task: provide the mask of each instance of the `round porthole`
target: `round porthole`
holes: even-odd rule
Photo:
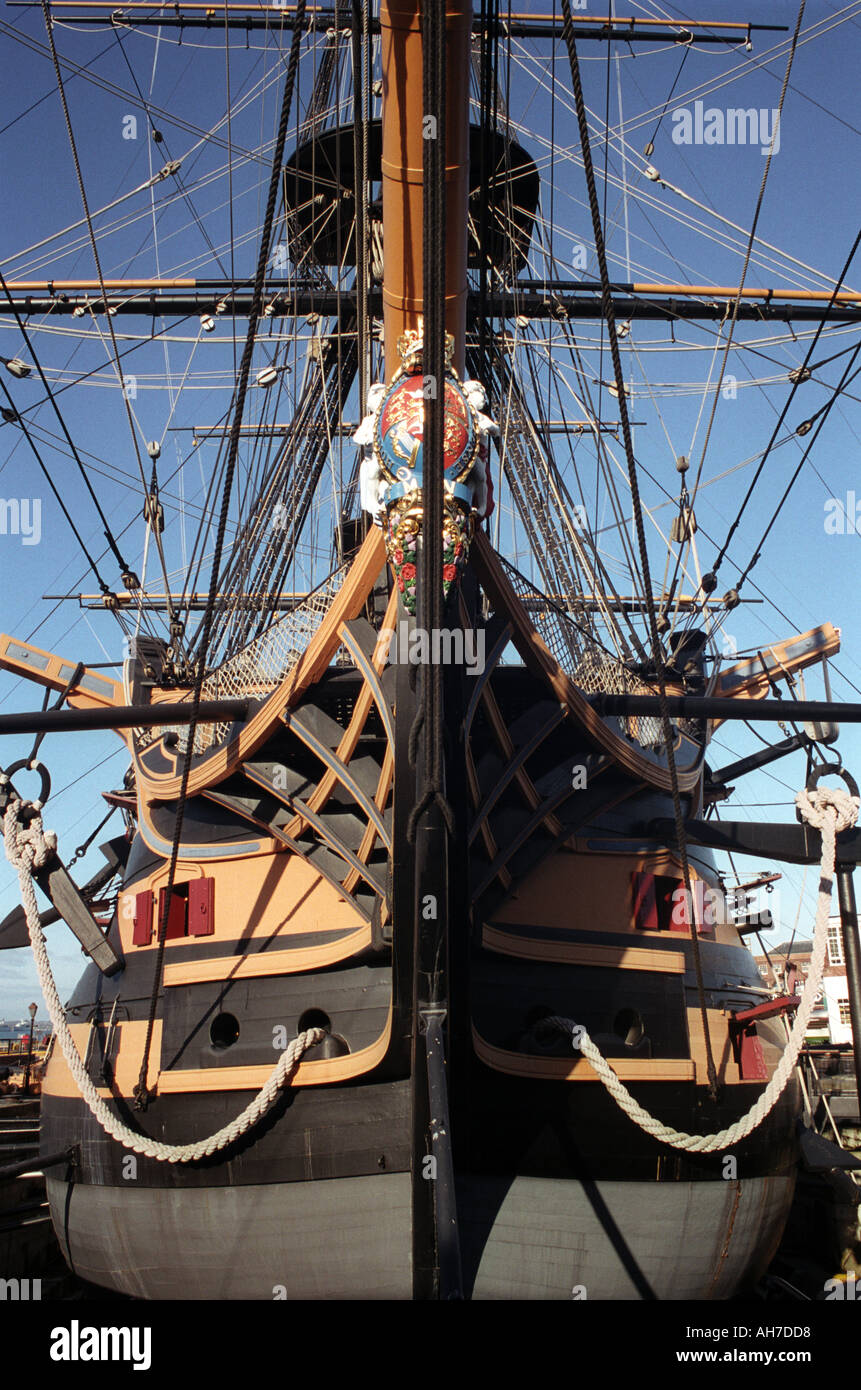
[[[240,1030],[238,1021],[234,1015],[225,1012],[217,1015],[213,1020],[210,1027],[210,1040],[213,1047],[220,1050],[228,1048],[234,1044],[239,1036]]]
[[[302,1013],[298,1021],[297,1032],[301,1033],[311,1028],[318,1027],[327,1031],[331,1031],[331,1018],[323,1011],[316,1008],[311,1008]]]
[[[326,1060],[350,1054],[350,1046],[341,1035],[332,1032],[331,1018],[321,1009],[312,1008],[305,1011],[298,1020],[297,1032],[301,1034],[308,1029],[317,1027],[325,1031],[326,1036],[317,1043],[312,1045],[305,1054],[308,1060]]]
[[[549,1007],[542,1005],[534,1005],[528,1012],[526,1016],[526,1025],[528,1029],[529,1049],[553,1053],[558,1052],[565,1039],[564,1033],[554,1024],[549,1024],[547,1020],[553,1018],[553,1012]]]

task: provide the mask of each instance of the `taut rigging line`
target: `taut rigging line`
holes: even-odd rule
[[[805,379],[805,374],[824,325],[824,318],[820,323],[810,343],[803,362],[794,372],[792,388],[775,425],[771,437],[761,458],[756,471],[716,560],[711,573],[716,575],[762,471],[798,387]],[[828,308],[833,304],[844,280],[861,241],[861,230],[860,228],[851,249],[832,291]]]
[[[83,552],[101,590],[104,595],[111,595],[112,591],[102,578],[97,567],[69,513],[57,488],[30,434],[22,417],[17,410],[4,382],[0,379],[0,385],[16,417],[15,421],[20,427],[51,489]]]
[[[6,296],[50,402],[103,526],[107,542],[119,566],[124,584],[130,590],[140,586],[131,582],[135,577],[120,553],[106,517],[98,500],[43,370],[24,323],[11,295],[5,277],[0,269],[0,284]],[[101,578],[85,547],[78,536],[79,541],[103,591],[106,595],[112,592]],[[35,454],[35,448],[25,430],[25,434]],[[18,417],[23,429],[23,421]]]
[[[183,159],[175,161],[163,133],[157,130],[150,113],[150,106],[143,94],[132,66],[121,40],[119,33],[115,27],[114,34],[118,46],[127,66],[152,134],[157,143],[163,144],[171,167],[176,163],[176,168],[172,169],[183,200],[209,248],[211,255],[224,275],[225,269],[201,218],[196,212],[191,202],[190,196],[184,186],[180,176],[180,167]],[[229,158],[228,169],[233,165]]]
[[[51,17],[47,0],[42,0],[42,7],[50,50],[59,92],[77,180],[102,297],[106,303],[106,291],[97,242],[88,203],[82,171],[79,159],[54,39]],[[122,395],[144,492],[149,495],[134,419],[129,399],[123,389]],[[122,388],[123,380],[119,349],[111,315],[107,314],[107,323],[118,382]],[[159,555],[165,588],[169,588],[166,563],[162,544],[157,528],[153,528],[157,550]],[[140,589],[140,582],[134,574],[127,570],[122,577],[127,589]],[[177,624],[178,615],[172,605],[168,609],[172,627]]]
[[[218,593],[218,579],[227,524],[243,411],[250,373],[257,325],[263,302],[263,290],[282,164],[300,50],[304,34],[305,0],[298,0],[285,81],[279,125],[274,148],[270,180],[246,339],[240,366],[225,472],[222,498],[206,608],[203,621],[192,700],[192,712],[184,759],[167,883],[158,928],[158,946],[144,1047],[138,1081],[134,1094],[136,1108],[145,1109],[149,1101],[148,1067],[165,953],[167,927],[179,853],[187,792],[211,630]]]
[[[861,342],[854,349],[853,355],[846,367],[842,377],[829,400],[819,413],[821,416],[812,439],[807,446],[757,546],[751,559],[735,587],[736,595],[749,574],[760,557],[761,548],[775,523],[780,512],[806,461],[833,406],[839,397],[854,362],[861,350]]]
[[[647,599],[652,595],[652,588],[635,460],[629,422],[623,372],[616,331],[615,316],[607,266],[601,219],[591,155],[587,117],[581,82],[569,0],[562,0],[563,24],[571,71],[586,181],[602,289],[602,297],[618,395],[619,412],[625,448],[644,590]],[[671,781],[676,838],[688,903],[693,903],[690,874],[663,666],[663,658],[653,603],[647,603],[646,608],[651,638],[652,656],[657,678],[664,744]],[[691,910],[691,940],[705,1045],[710,1096],[716,1101],[718,1093],[718,1079],[712,1050],[696,919]]]
[[[758,224],[774,150],[774,143],[780,120],[803,18],[806,0],[801,1],[786,66],[773,128],[774,132],[765,165],[747,245],[737,294],[734,299],[731,317],[718,379],[714,392],[710,414],[689,505],[693,509],[697,496],[720,397],[720,393],[732,344],[740,304],[755,240],[756,229]],[[678,574],[679,565],[684,548],[680,544],[669,592],[674,590]]]

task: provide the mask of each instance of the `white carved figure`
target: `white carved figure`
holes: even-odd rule
[[[467,380],[462,383],[464,394],[476,413],[476,422],[481,442],[475,463],[466,480],[474,490],[473,506],[480,519],[485,519],[493,509],[493,499],[489,458],[489,436],[499,434],[499,427],[484,411],[487,401],[486,392],[481,382],[474,380]]]
[[[386,393],[385,384],[377,383],[368,390],[367,412],[353,436],[353,442],[363,448],[363,456],[360,468],[360,499],[363,510],[369,512],[375,525],[383,525],[383,498],[386,482],[374,454],[373,445],[376,416]]]

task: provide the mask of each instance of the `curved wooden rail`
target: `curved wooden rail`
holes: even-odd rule
[[[672,789],[672,781],[666,764],[655,760],[612,729],[608,721],[600,716],[556,660],[532,624],[486,535],[477,530],[470,547],[470,561],[483,587],[491,599],[498,614],[508,619],[512,626],[512,640],[528,669],[547,684],[571,717],[579,723],[591,738],[609,753],[617,764],[637,779],[666,792]],[[703,747],[679,732],[675,746],[679,790],[686,792],[695,788],[701,775]]]
[[[225,779],[265,743],[278,726],[282,713],[323,676],[342,640],[339,631],[340,626],[358,615],[385,562],[385,548],[381,531],[375,526],[367,536],[325,618],[298,661],[281,684],[266,698],[250,720],[239,728],[228,742],[194,758],[189,777],[187,795],[199,793]],[[165,747],[164,740],[160,739],[135,756],[140,796],[147,799],[170,800],[179,796],[181,785],[182,752]],[[161,772],[153,765],[156,760],[166,766]]]

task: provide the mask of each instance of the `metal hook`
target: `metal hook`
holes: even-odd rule
[[[40,778],[40,795],[38,801],[31,804],[38,810],[49,800],[51,789],[51,781],[49,772],[45,765],[35,758],[25,758],[14,762],[2,775],[3,786],[9,784],[13,775],[17,772],[23,770],[28,770],[39,773]]]
[[[812,768],[806,784],[806,790],[811,792],[816,789],[821,776],[832,775],[838,776],[844,781],[852,797],[859,797],[859,789],[855,780],[842,765],[842,761],[835,763],[827,763],[817,764]]]

